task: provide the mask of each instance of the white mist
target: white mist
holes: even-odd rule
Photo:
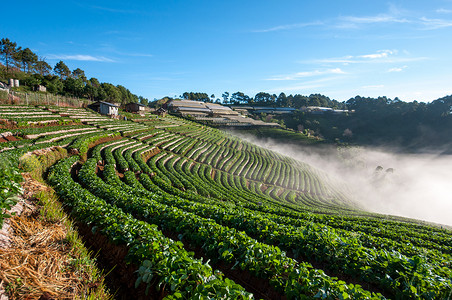
[[[258,140],[254,137],[245,135],[238,135],[244,140],[265,148],[307,163],[328,173],[330,177],[343,182],[353,194],[353,200],[368,211],[413,218],[446,225],[452,226],[452,156],[448,155],[424,154],[404,154],[391,152],[387,150],[360,148],[351,148],[339,150],[333,147],[327,147],[320,149],[282,144],[270,139]],[[237,135],[236,131],[231,133]]]

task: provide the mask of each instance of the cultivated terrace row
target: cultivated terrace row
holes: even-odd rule
[[[45,171],[47,181],[58,194],[89,246],[99,252],[100,267],[108,269],[116,265],[116,270],[110,273],[112,283],[137,299],[254,299],[446,299],[452,295],[452,231],[408,220],[361,211],[348,199],[346,193],[328,180],[328,176],[304,163],[259,147],[216,129],[171,116],[160,118],[141,117],[134,120],[112,120],[83,109],[65,109],[54,107],[22,107],[0,106],[0,116],[3,120],[0,147],[0,158],[15,170],[27,159],[27,168],[33,169],[32,159],[44,161],[35,150],[63,147],[67,156]],[[14,182],[17,178],[17,171],[7,175]],[[7,209],[15,202],[10,200],[1,205]],[[39,125],[36,121],[50,121],[48,126]],[[59,116],[51,121],[46,115]],[[14,188],[10,186],[4,190],[12,192]]]

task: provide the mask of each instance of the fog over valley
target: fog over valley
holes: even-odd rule
[[[351,147],[337,148],[332,146],[318,147],[305,147],[289,144],[282,144],[271,139],[257,139],[250,135],[239,134],[232,132],[245,140],[265,148],[307,163],[314,167],[324,171],[345,190],[348,191],[353,201],[366,210],[379,213],[407,217],[452,226],[452,195],[451,191],[452,165],[452,155],[426,154],[405,154],[382,149],[375,149],[360,147]]]

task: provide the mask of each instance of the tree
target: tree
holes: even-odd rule
[[[224,102],[225,104],[228,103],[229,95],[230,95],[229,92],[224,92],[222,95],[223,100],[223,104]]]
[[[197,92],[184,92],[182,96],[183,99],[188,100],[192,100],[208,102],[210,101],[210,99],[207,93]]]
[[[52,75],[48,75],[47,77],[46,75],[44,82],[43,82],[46,87],[48,92],[56,94],[60,93],[63,91],[64,85],[61,81],[58,76]]]
[[[48,63],[41,59],[36,62],[34,66],[34,71],[41,75],[46,76],[44,75],[49,75],[52,69],[50,65]]]
[[[14,56],[17,51],[17,45],[15,42],[11,42],[8,38],[2,38],[0,41],[0,53],[2,57],[2,60],[5,64],[7,72],[9,71],[9,67],[12,61],[13,62],[14,60]]]
[[[242,92],[236,92],[231,95],[231,100],[230,98],[231,103],[237,104],[244,103],[250,103],[251,101],[250,97],[246,95]]]
[[[25,81],[26,85],[34,89],[37,86],[41,84],[41,80],[38,78],[34,76],[30,76],[25,79]]]
[[[87,81],[87,82],[83,90],[83,94],[87,97],[89,98],[87,99],[93,100],[97,97],[98,93],[98,89],[92,85],[91,81]]]
[[[93,77],[89,79],[89,82],[96,88],[97,88],[101,85],[98,79]]]
[[[211,101],[210,100],[210,98],[207,93],[203,93],[199,92],[197,93],[195,93],[195,100],[207,102]]]
[[[353,137],[353,133],[352,130],[351,130],[348,128],[346,128],[343,133],[343,136],[347,138],[349,138]]]
[[[145,106],[149,105],[149,101],[148,99],[143,97],[144,96],[139,96],[138,99],[139,99],[139,103],[143,105],[147,105]]]
[[[287,97],[284,92],[281,92],[277,98],[276,102],[278,107],[283,107],[285,106],[287,101]]]
[[[55,74],[57,74],[61,79],[65,79],[69,77],[71,74],[71,72],[69,68],[64,62],[60,60],[55,66],[54,69]]]
[[[451,116],[452,112],[452,96],[446,96],[433,101],[428,105],[429,113],[436,117],[442,117]]]
[[[38,56],[32,51],[28,48],[26,48],[22,50],[18,49],[14,55],[18,67],[23,69],[23,73],[24,72],[30,73],[31,70],[33,70],[35,64],[36,64],[38,60]]]
[[[101,84],[101,88],[105,93],[105,100],[106,100],[111,103],[121,103],[121,93],[118,89],[118,88],[113,85],[109,83],[103,83]]]
[[[85,85],[81,78],[77,78],[67,77],[64,81],[64,92],[69,95],[80,97],[83,95],[84,87]]]
[[[287,100],[286,106],[289,107],[294,107],[299,109],[299,108],[308,106],[309,99],[308,98],[308,97],[298,94],[294,95],[296,96],[293,96],[292,100],[289,104]]]
[[[107,100],[107,94],[105,90],[100,85],[98,89],[97,87],[97,91],[96,100],[100,101],[104,101]]]
[[[118,90],[120,94],[121,102],[122,103],[124,104],[132,102],[136,103],[138,102],[138,98],[129,91],[128,89],[121,85],[117,85],[116,87]]]
[[[21,70],[22,68],[22,51],[21,47],[17,47],[15,52],[12,54],[12,58],[10,63],[16,67],[17,69]],[[23,71],[24,73],[25,71],[25,67]]]
[[[84,82],[86,83],[87,79],[85,75],[85,72],[79,68],[78,68],[72,71],[72,77],[76,79],[80,79]]]
[[[275,103],[275,100],[277,98],[273,95],[268,94],[270,93],[261,92],[257,94],[256,94],[254,98],[254,102],[265,105],[271,105]]]

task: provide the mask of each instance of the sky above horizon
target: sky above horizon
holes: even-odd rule
[[[100,81],[123,85],[132,92],[152,100],[167,96],[174,97],[186,92],[205,92],[218,98],[226,91],[232,93],[240,91],[252,97],[259,92],[311,95],[319,93],[340,101],[345,101],[357,95],[368,97],[386,96],[403,100],[429,102],[452,93],[452,0],[408,1],[301,1],[297,0],[209,1],[202,0],[186,1],[103,1],[24,1],[19,5],[10,0],[2,4],[3,12],[0,22],[1,38],[6,37],[24,48],[28,47],[53,66],[61,59],[72,69],[81,68],[88,78],[95,77]]]

